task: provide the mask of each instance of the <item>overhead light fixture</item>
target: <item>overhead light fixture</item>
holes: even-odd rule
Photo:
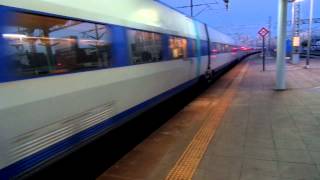
[[[5,38],[17,38],[18,39],[27,38],[27,36],[22,34],[3,34],[1,35]]]

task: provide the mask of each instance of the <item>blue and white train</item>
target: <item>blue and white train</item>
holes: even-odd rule
[[[157,2],[150,0],[74,0],[70,1],[62,0],[0,0],[0,179],[10,179],[15,178],[73,150],[92,139],[107,132],[131,119],[140,113],[188,87],[194,84],[207,73],[212,73],[251,52],[247,49],[238,47],[231,38],[183,15]]]

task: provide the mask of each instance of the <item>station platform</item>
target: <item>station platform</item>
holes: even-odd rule
[[[160,179],[185,180],[190,179],[201,180],[320,180],[320,60],[312,60],[310,69],[303,69],[303,62],[298,65],[288,64],[287,78],[288,90],[284,91],[275,91],[275,59],[268,59],[266,71],[262,72],[261,59],[256,55],[248,58],[223,76],[202,94],[186,107],[114,165],[101,175],[97,180],[156,180]]]

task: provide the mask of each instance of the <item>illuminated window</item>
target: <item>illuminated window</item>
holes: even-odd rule
[[[131,55],[133,64],[136,64],[154,62],[160,61],[163,59],[162,54],[162,44],[161,35],[157,33],[145,32],[146,31],[129,30],[128,33],[129,43],[131,47]]]
[[[173,59],[180,59],[187,58],[187,39],[183,38],[174,37],[170,37],[169,42],[169,46],[172,60]]]
[[[30,77],[42,75],[63,73],[80,71],[108,67],[111,65],[111,34],[108,26],[97,24],[58,18],[49,17],[15,12],[11,12],[7,14],[10,21],[4,27],[4,31],[2,36],[6,43],[7,48],[5,54],[10,63],[11,70],[17,77]]]

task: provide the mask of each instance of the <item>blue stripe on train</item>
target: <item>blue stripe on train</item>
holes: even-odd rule
[[[144,110],[153,106],[175,94],[176,94],[189,87],[196,83],[199,80],[196,78],[172,89],[155,97],[144,102],[121,113],[93,127],[87,129],[66,139],[51,146],[34,154],[19,161],[0,170],[0,179],[3,180],[10,179],[22,174],[23,173],[29,171],[33,168],[50,159],[62,153],[70,150],[77,145],[83,141],[101,133],[125,122],[128,120],[128,117],[132,117]]]

